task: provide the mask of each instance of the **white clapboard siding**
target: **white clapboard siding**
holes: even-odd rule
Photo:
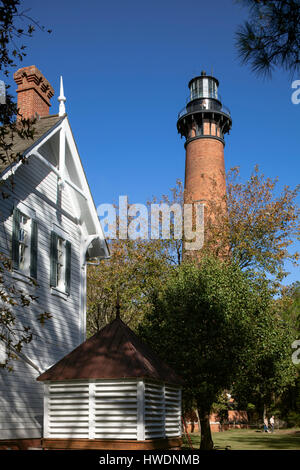
[[[181,435],[181,390],[177,388],[166,385],[165,388],[165,427],[166,437],[173,437]]]
[[[94,419],[94,437],[104,439],[137,439],[137,381],[128,381],[124,380],[106,381],[97,380],[95,384]]]
[[[12,217],[14,205],[24,205],[34,212],[38,225],[38,288],[33,289],[19,273],[12,272],[12,282],[26,293],[38,296],[38,303],[32,303],[29,308],[18,308],[16,314],[19,322],[15,327],[32,326],[35,334],[32,344],[24,345],[23,353],[42,370],[55,363],[84,340],[84,335],[82,327],[84,312],[80,310],[81,278],[82,273],[80,261],[82,239],[70,195],[66,190],[61,193],[61,207],[57,207],[57,176],[35,157],[31,157],[28,165],[21,165],[14,175],[14,193],[7,199],[1,201],[0,214],[0,250],[9,256],[11,251]],[[14,370],[12,374],[0,369],[0,439],[23,437],[42,437],[43,398],[43,387],[36,379],[38,372],[20,359],[14,365]],[[49,261],[50,241],[50,233],[54,223],[67,233],[72,246],[71,295],[65,298],[54,295],[50,288],[50,265]],[[45,311],[50,312],[53,317],[43,326],[36,321],[38,314]]]
[[[160,438],[164,438],[164,398],[163,385],[149,382],[145,382],[145,439]]]
[[[43,386],[36,379],[38,372],[23,361],[17,361],[14,365],[14,372],[11,373],[4,370],[0,370],[0,421],[1,425],[0,432],[0,439],[23,438],[36,438],[41,437],[42,433],[43,411]],[[31,388],[29,384],[30,380],[33,385]]]
[[[45,425],[44,436],[50,438],[89,438],[89,382],[74,383],[66,382],[59,382],[48,385],[47,402],[48,413],[44,425]]]

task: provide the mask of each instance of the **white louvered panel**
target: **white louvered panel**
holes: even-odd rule
[[[48,438],[88,438],[89,434],[89,384],[86,382],[57,382],[49,385],[48,392]]]
[[[106,380],[54,383],[45,388],[45,418],[44,423],[46,437],[53,438],[128,439],[148,439],[181,436],[181,390],[173,386],[159,384],[149,381],[145,381],[123,380]],[[138,387],[141,383],[140,392],[138,395]]]
[[[181,435],[181,391],[177,388],[166,385],[165,388],[165,427],[166,437],[173,437]]]
[[[150,382],[146,382],[145,385],[145,439],[148,439],[164,437],[164,406],[163,385]]]
[[[130,380],[103,381],[98,380],[95,384],[95,401],[94,405],[95,411],[95,415],[94,420],[95,428],[94,432],[95,438],[102,439],[137,439],[137,382]]]

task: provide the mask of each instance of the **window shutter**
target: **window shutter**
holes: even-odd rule
[[[16,207],[13,212],[13,218],[12,239],[12,265],[14,269],[18,269],[19,267],[19,241],[20,221],[20,212]]]
[[[37,260],[38,254],[37,255],[38,240],[38,225],[36,220],[32,219],[31,224],[31,242],[30,263],[30,276],[36,279],[37,277]]]
[[[58,255],[57,250],[57,235],[56,233],[52,231],[51,233],[50,248],[50,286],[55,287],[56,287],[57,283],[57,259]]]
[[[66,261],[65,280],[65,289],[67,294],[70,294],[71,280],[71,243],[68,241],[66,241],[65,249],[66,251]]]

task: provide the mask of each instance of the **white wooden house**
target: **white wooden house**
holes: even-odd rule
[[[43,414],[43,385],[35,380],[45,370],[85,340],[86,296],[86,266],[89,258],[104,258],[108,256],[108,250],[75,142],[65,110],[65,99],[61,80],[59,114],[49,115],[50,99],[54,92],[50,84],[35,66],[19,69],[14,78],[18,84],[18,106],[25,117],[37,116],[35,140],[15,139],[14,151],[22,153],[28,165],[20,162],[12,165],[0,163],[1,180],[8,183],[13,174],[14,185],[8,198],[0,200],[0,251],[13,259],[13,268],[10,274],[15,286],[38,297],[37,303],[32,303],[29,309],[20,310],[17,315],[21,323],[31,326],[34,332],[34,340],[22,349],[22,353],[14,364],[14,373],[0,368],[0,443],[14,449],[14,440],[23,440],[23,448],[36,444],[42,436]],[[36,321],[37,314],[44,311],[49,312],[53,317],[43,326]],[[0,362],[5,360],[5,344],[0,344]],[[36,280],[39,286],[35,289],[28,281],[30,276]]]

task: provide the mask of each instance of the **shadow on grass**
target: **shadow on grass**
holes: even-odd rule
[[[230,430],[218,433],[213,433],[213,439],[216,449],[224,449],[229,446],[231,450],[300,450],[300,430],[280,430],[271,434],[265,434],[252,430]],[[191,438],[194,449],[199,449],[200,439],[199,434],[191,434]],[[183,438],[183,448],[189,448],[187,439]]]

